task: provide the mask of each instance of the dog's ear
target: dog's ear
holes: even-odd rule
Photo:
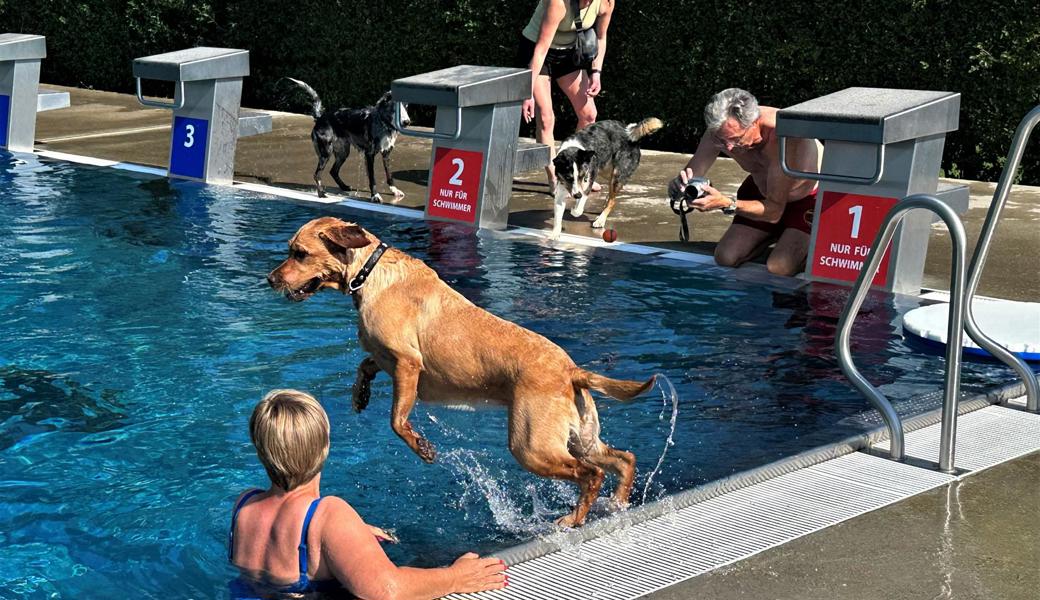
[[[556,171],[564,171],[568,169],[568,162],[566,158],[561,154],[557,154],[552,161]]]
[[[357,225],[338,224],[330,227],[319,232],[318,236],[327,247],[331,245],[336,247],[328,249],[335,254],[341,253],[348,249],[352,249],[364,247],[370,244],[371,240],[366,237],[363,229]]]
[[[596,152],[593,150],[587,150],[583,149],[578,151],[577,156],[579,164],[587,164],[591,163],[596,155]]]

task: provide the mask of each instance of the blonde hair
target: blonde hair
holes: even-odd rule
[[[307,393],[289,389],[277,389],[268,392],[255,408],[250,419],[250,436],[258,455],[272,483],[288,491],[308,481],[320,472],[328,455],[330,424],[326,413],[317,400]]]

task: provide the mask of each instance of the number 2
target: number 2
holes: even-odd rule
[[[186,131],[186,137],[184,143],[184,147],[191,148],[194,144],[194,137],[193,137],[195,130],[194,125],[190,124],[185,125]]]
[[[464,161],[460,158],[452,158],[452,164],[457,166],[457,170],[453,176],[448,181],[451,185],[460,186],[463,184],[462,180],[460,178],[464,170]]]
[[[858,239],[860,227],[862,210],[864,206],[858,205],[849,208],[848,213],[853,215],[853,219],[851,233],[851,239]]]

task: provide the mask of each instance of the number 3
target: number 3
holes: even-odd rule
[[[195,130],[194,125],[190,124],[186,124],[186,138],[184,142],[184,147],[189,148],[194,145],[194,137],[193,137]]]
[[[464,170],[464,161],[460,158],[452,158],[452,164],[457,166],[457,170],[453,176],[448,181],[451,185],[460,186],[463,184],[462,180],[460,178]]]
[[[848,213],[853,215],[853,220],[851,234],[851,239],[858,239],[860,227],[862,210],[863,210],[863,206],[857,205],[849,208]]]

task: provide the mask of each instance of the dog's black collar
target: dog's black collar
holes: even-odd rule
[[[364,285],[372,271],[384,253],[390,246],[386,243],[382,241],[376,249],[375,249],[366,262],[356,275],[352,278],[348,284],[347,293],[353,297],[355,304],[359,302],[356,294]]]

